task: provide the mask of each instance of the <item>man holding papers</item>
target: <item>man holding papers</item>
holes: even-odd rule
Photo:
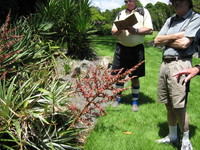
[[[112,35],[117,37],[117,41],[115,53],[112,68],[113,70],[118,69],[124,68],[123,72],[124,71],[133,67],[144,60],[144,48],[143,44],[145,35],[150,34],[152,34],[153,30],[153,27],[151,17],[147,9],[136,6],[137,0],[125,0],[126,8],[126,10],[121,11],[117,16],[112,28]],[[143,64],[129,75],[130,76],[136,76],[138,77],[132,79],[132,110],[135,112],[139,110],[138,107],[138,98],[140,89],[140,85],[139,78],[143,76],[145,76],[145,65],[143,62]],[[132,22],[129,20],[127,22],[131,24],[126,27],[120,28],[117,23],[118,21],[125,20],[131,16],[132,18]],[[119,105],[121,98],[121,93],[118,93],[117,95],[116,102],[112,105],[115,107]],[[124,87],[124,83],[117,83],[116,86],[118,88],[122,88]],[[113,75],[117,74],[117,72],[113,72]]]

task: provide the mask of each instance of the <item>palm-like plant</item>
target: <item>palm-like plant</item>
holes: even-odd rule
[[[90,38],[92,28],[90,8],[90,4],[89,0],[49,0],[47,4],[46,5],[42,4],[38,4],[37,7],[37,11],[36,18],[45,18],[45,20],[39,19],[41,20],[34,21],[33,25],[37,23],[38,24],[36,28],[34,29],[39,29],[39,24],[43,24],[48,30],[41,32],[36,32],[39,34],[43,33],[42,35],[48,36],[48,39],[52,40],[56,42],[57,45],[59,41],[59,46],[67,45],[67,50],[68,48],[67,54],[72,57],[75,58],[82,59],[86,58],[87,59],[91,57],[93,52],[91,48],[90,47]]]
[[[36,3],[36,13],[31,15],[28,19],[29,25],[31,29],[34,33],[36,35],[41,37],[39,38],[42,38],[43,41],[45,37],[48,41],[49,35],[52,39],[52,34],[54,37],[57,33],[57,32],[54,28],[58,19],[58,13],[60,9],[60,7],[58,4],[59,1],[53,0],[49,0],[48,3]],[[44,37],[43,39],[42,37],[43,35]]]
[[[89,0],[79,0],[76,6],[76,12],[71,20],[72,27],[71,25],[68,29],[67,45],[68,43],[68,55],[72,56],[73,58],[84,59],[88,59],[92,58],[93,54],[93,51],[90,46],[90,37],[92,33],[95,33],[92,30],[93,24],[92,26],[91,15],[90,9],[91,9]]]

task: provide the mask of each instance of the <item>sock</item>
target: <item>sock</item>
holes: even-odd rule
[[[169,126],[169,138],[172,139],[177,139],[177,126]]]
[[[138,99],[140,90],[140,86],[133,86],[132,89],[132,102],[133,100],[132,105],[136,104],[137,106],[138,104]]]
[[[119,102],[121,101],[122,92],[120,92],[116,94],[116,101]],[[117,83],[116,86],[117,89],[121,89],[124,88],[124,83]]]
[[[188,142],[189,140],[189,129],[187,132],[183,132],[183,135],[182,142]]]

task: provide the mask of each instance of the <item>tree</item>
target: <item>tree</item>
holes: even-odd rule
[[[194,10],[195,12],[200,13],[200,1],[198,0],[193,0]]]
[[[161,29],[167,18],[168,18],[173,15],[174,11],[175,10],[173,10],[171,5],[167,5],[167,4],[160,2],[158,2],[154,5],[150,4],[150,3],[146,5],[146,7],[149,11],[151,15],[154,28],[154,30],[158,30],[157,31]]]
[[[91,16],[92,14],[91,18],[92,22],[96,25],[103,23],[101,22],[106,22],[106,17],[103,16],[99,8],[97,7],[91,7]]]

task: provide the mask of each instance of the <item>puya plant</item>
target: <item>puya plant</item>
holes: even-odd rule
[[[69,128],[70,124],[73,120],[69,113],[65,109],[66,107],[64,103],[66,103],[68,95],[68,90],[69,88],[68,83],[60,84],[58,81],[49,79],[48,81],[44,79],[36,81],[31,77],[26,81],[18,81],[23,79],[20,75],[13,77],[12,82],[7,82],[6,79],[0,80],[0,149],[21,149],[19,150],[28,149],[38,150],[41,149],[65,149],[69,150],[72,149],[74,150],[79,148],[76,143],[77,143],[76,139],[81,129]],[[49,75],[45,77],[49,78]],[[39,70],[37,73],[39,74]],[[45,83],[43,81],[47,81]]]
[[[17,27],[11,29],[9,28],[10,18],[11,11],[9,11],[9,12],[6,19],[5,24],[1,27],[0,32],[0,79],[1,79],[6,76],[6,74],[10,71],[14,69],[15,68],[11,65],[17,60],[15,55],[23,51],[23,49],[18,50],[14,51],[11,50],[14,44],[16,43],[24,37],[24,35],[17,35],[13,34],[15,31]]]
[[[90,67],[89,69],[88,76],[82,77],[81,76],[76,79],[76,87],[75,85],[76,90],[75,95],[80,95],[84,102],[84,104],[83,108],[78,108],[75,104],[71,103],[68,105],[69,110],[70,109],[74,116],[74,121],[71,123],[70,128],[75,127],[76,123],[81,122],[87,125],[91,125],[91,120],[92,120],[91,116],[96,116],[96,117],[105,115],[106,114],[106,110],[101,105],[110,101],[115,100],[116,94],[117,93],[125,90],[128,88],[122,88],[120,89],[115,87],[114,84],[118,82],[124,83],[136,77],[136,76],[124,78],[125,77],[132,72],[138,68],[144,61],[131,68],[123,73],[122,74],[123,69],[115,70],[111,70],[103,69],[99,66],[98,65]],[[112,75],[110,74],[114,71],[118,71],[118,75]]]

